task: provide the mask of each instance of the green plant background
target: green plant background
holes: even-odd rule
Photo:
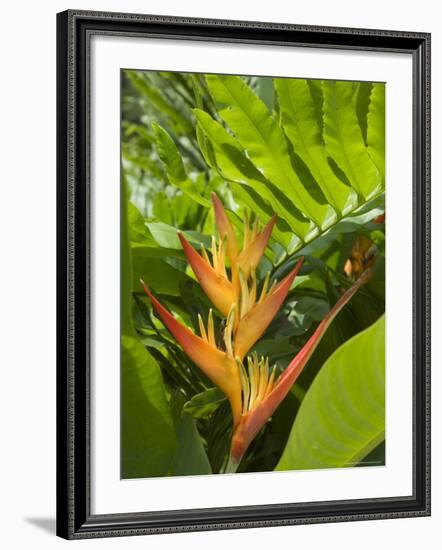
[[[385,460],[385,356],[384,347],[385,265],[384,256],[385,228],[383,224],[385,179],[385,85],[379,83],[210,75],[124,70],[121,77],[122,102],[121,279],[122,318],[121,329],[122,384],[121,469],[122,478],[219,473],[228,457],[232,416],[226,399],[187,357],[154,314],[138,282],[142,276],[162,302],[186,325],[196,330],[198,312],[205,318],[210,305],[187,265],[176,233],[179,228],[196,248],[216,234],[209,195],[215,191],[232,214],[237,232],[242,233],[242,216],[246,210],[266,223],[275,212],[278,218],[269,247],[258,269],[260,281],[269,270],[273,279],[282,279],[302,253],[306,260],[283,307],[254,349],[268,357],[281,373],[310,336],[320,320],[351,282],[343,270],[359,235],[373,242],[378,255],[372,278],[336,318],[292,390],[252,444],[238,472],[382,465]],[[221,318],[215,318],[217,329],[221,331]]]

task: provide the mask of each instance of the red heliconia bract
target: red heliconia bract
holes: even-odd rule
[[[269,360],[254,353],[246,355],[261,337],[284,303],[291,286],[303,263],[303,258],[299,259],[292,271],[282,280],[269,288],[269,273],[265,278],[259,293],[257,288],[256,269],[267,247],[276,218],[272,217],[261,232],[257,220],[251,229],[249,223],[245,218],[244,237],[241,250],[229,217],[218,197],[212,194],[216,223],[220,237],[218,242],[212,237],[211,260],[202,244],[200,254],[189,243],[182,233],[178,233],[186,257],[203,290],[215,307],[226,319],[223,337],[223,349],[217,348],[212,311],[209,311],[207,328],[199,316],[200,337],[175,319],[154,296],[145,283],[141,281],[144,289],[150,298],[156,313],[189,357],[226,396],[232,406],[233,426],[230,457],[225,472],[235,472],[249,445],[288,393],[316,348],[332,321],[357,291],[370,278],[371,270],[367,270],[343,294],[322,320],[310,338],[278,378],[275,369],[269,369]]]

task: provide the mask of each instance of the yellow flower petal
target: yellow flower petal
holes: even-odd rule
[[[248,447],[259,431],[273,414],[276,409],[286,396],[297,379],[310,358],[333,320],[354,295],[362,285],[366,283],[371,276],[372,270],[368,269],[361,276],[340,298],[323,319],[310,338],[275,383],[271,382],[271,390],[265,394],[264,399],[258,402],[256,406],[243,415],[233,434],[231,450],[231,460],[232,464],[238,464]],[[243,379],[242,386],[246,385]]]
[[[155,297],[142,280],[141,282],[146,293],[148,295],[157,314],[188,356],[205,374],[210,380],[220,388],[229,400],[231,405],[234,422],[235,427],[240,419],[242,406],[241,399],[241,383],[238,367],[233,357],[229,357],[226,353],[218,349],[208,341],[196,335],[186,327],[176,320],[173,316]]]
[[[235,355],[242,360],[248,351],[262,335],[267,328],[274,317],[279,310],[285,299],[293,281],[300,269],[303,262],[303,257],[298,262],[293,270],[280,282],[275,287],[266,297],[254,305],[240,320],[237,327],[235,335]]]
[[[182,233],[178,233],[183,249],[188,261],[204,292],[215,306],[223,315],[227,317],[233,304],[237,303],[237,294],[231,282],[222,274],[216,271],[203,257],[198,254],[188,242]]]
[[[221,238],[227,237],[227,254],[231,262],[235,260],[238,254],[238,246],[236,236],[234,230],[230,221],[221,202],[215,193],[212,193],[212,201],[214,208],[216,224]]]
[[[236,261],[237,268],[240,269],[246,279],[248,279],[252,269],[258,265],[264,253],[271,235],[273,227],[276,221],[276,215],[274,215],[261,232],[257,234],[255,238],[241,251]]]

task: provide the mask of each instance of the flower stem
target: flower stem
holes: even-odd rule
[[[235,462],[232,460],[232,456],[230,454],[228,462],[225,468],[224,473],[227,474],[236,473],[236,471],[239,465],[239,462]]]

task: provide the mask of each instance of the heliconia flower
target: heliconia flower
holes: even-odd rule
[[[212,236],[211,261],[208,256],[205,247],[201,244],[201,255],[192,247],[182,233],[178,233],[186,257],[203,290],[214,305],[224,316],[228,315],[232,304],[238,304],[240,292],[240,271],[246,281],[260,261],[266,248],[274,225],[276,221],[276,216],[272,217],[261,232],[258,227],[259,222],[257,218],[251,229],[246,215],[244,222],[244,239],[242,252],[238,252],[238,244],[233,227],[219,198],[213,192],[212,197],[215,214],[215,219],[220,238],[218,246]],[[230,261],[231,279],[227,275],[226,268],[225,247]]]
[[[245,219],[245,224],[243,251],[239,254],[235,263],[237,269],[241,271],[246,280],[250,275],[252,270],[257,266],[261,259],[268,244],[276,219],[276,214],[269,221],[262,231],[258,231],[258,220],[256,219],[251,231],[250,232],[247,216]]]
[[[234,306],[231,310],[227,320],[224,336],[226,351],[218,350],[216,345],[212,312],[209,312],[207,331],[200,316],[199,319],[201,336],[197,336],[190,330],[179,322],[175,318],[155,297],[145,283],[141,280],[142,286],[149,297],[156,312],[170,332],[181,346],[190,359],[197,365],[212,382],[220,388],[229,400],[232,410],[234,427],[238,424],[242,412],[240,375],[237,364],[233,356],[231,339],[234,316]]]
[[[304,258],[301,258],[297,263],[294,269],[282,280],[276,284],[268,291],[269,275],[268,271],[259,297],[257,300],[256,291],[256,279],[254,271],[252,273],[252,283],[250,288],[240,271],[241,286],[240,317],[235,333],[235,345],[234,343],[235,356],[242,360],[248,351],[262,335],[269,325],[274,317],[281,307],[286,297],[294,279],[298,273],[302,265]]]
[[[231,223],[220,200],[215,193],[212,193],[212,201],[214,209],[216,225],[222,240],[225,237],[227,241],[227,255],[232,263],[235,261],[238,254],[238,245],[235,233]]]
[[[191,267],[201,286],[205,293],[218,310],[225,316],[229,314],[232,304],[236,304],[238,300],[238,294],[232,283],[229,280],[226,273],[223,240],[221,240],[218,247],[216,246],[215,239],[212,240],[212,264],[203,246],[202,247],[202,256],[190,245],[182,233],[178,233],[184,252]]]
[[[222,204],[216,195],[212,194],[216,225],[220,236],[219,243],[212,236],[211,259],[201,244],[201,255],[191,246],[182,233],[177,233],[188,261],[203,290],[214,305],[226,319],[223,334],[223,350],[217,346],[212,310],[210,310],[206,327],[201,316],[198,316],[200,336],[195,334],[181,323],[158,301],[145,284],[141,282],[157,314],[188,356],[227,397],[231,405],[233,420],[233,432],[229,462],[226,471],[235,471],[249,445],[285,397],[310,358],[328,327],[339,312],[371,275],[371,265],[341,297],[320,323],[314,333],[278,379],[275,369],[270,369],[268,358],[259,357],[255,352],[243,363],[248,352],[264,333],[283,304],[295,278],[304,262],[302,257],[294,268],[285,278],[269,287],[270,275],[268,271],[258,294],[256,270],[267,246],[277,217],[273,216],[261,232],[257,218],[251,228],[246,214],[244,222],[244,237],[241,251],[232,225]],[[230,264],[226,267],[226,253]]]
[[[262,231],[259,231],[259,220],[256,219],[251,229],[247,213],[245,213],[244,222],[244,239],[241,253],[239,248],[235,232],[225,210],[223,205],[215,193],[212,193],[212,201],[214,208],[216,225],[221,239],[226,238],[227,244],[227,255],[230,261],[232,269],[240,269],[246,279],[250,276],[251,270],[257,266],[263,255],[271,235],[273,227],[276,221],[276,214],[272,217]]]
[[[269,419],[275,410],[286,396],[315,350],[332,321],[357,291],[371,277],[371,270],[367,270],[339,299],[320,323],[313,334],[279,378],[275,380],[274,370],[270,375],[267,360],[259,359],[256,354],[249,358],[249,368],[248,373],[238,358],[241,375],[242,393],[243,397],[242,404],[242,416],[233,433],[229,466],[230,471],[235,471],[245,452],[259,431]]]

